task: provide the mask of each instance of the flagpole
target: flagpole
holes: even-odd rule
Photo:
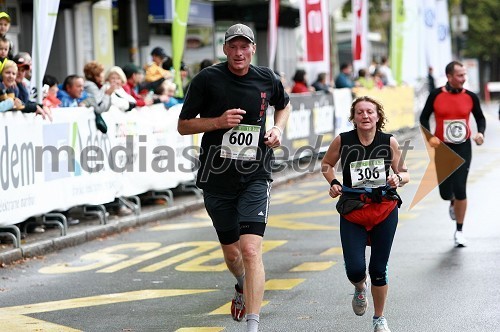
[[[33,35],[34,43],[32,61],[37,69],[40,68],[40,58],[39,35],[39,0],[34,0],[33,4],[34,6],[34,37]],[[41,70],[35,70],[36,103],[41,104],[43,99],[42,85]]]

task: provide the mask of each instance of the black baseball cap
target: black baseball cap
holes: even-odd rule
[[[160,47],[156,47],[151,51],[151,55],[154,55],[159,56],[163,58],[167,58],[167,55],[164,49]]]
[[[133,74],[142,72],[141,68],[140,68],[136,65],[132,63],[131,63],[124,65],[122,68],[124,72],[127,79],[131,77]]]
[[[229,28],[228,29],[225,34],[225,43],[237,37],[243,37],[247,39],[252,43],[256,43],[254,41],[254,34],[251,28],[243,24],[239,23],[234,25]]]

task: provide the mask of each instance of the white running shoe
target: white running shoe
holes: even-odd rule
[[[354,290],[354,294],[352,302],[352,307],[354,312],[357,316],[361,316],[365,314],[366,310],[367,310],[368,302],[366,295],[368,287],[368,283],[369,282],[365,281],[365,288],[361,291]]]
[[[384,316],[382,316],[377,319],[374,319],[373,322],[373,331],[376,332],[390,332],[387,322]]]
[[[465,247],[467,242],[464,235],[462,231],[456,231],[454,236],[455,244],[456,247]]]

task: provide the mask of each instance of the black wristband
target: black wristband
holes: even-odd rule
[[[396,174],[397,177],[400,183],[402,184],[403,180],[401,176],[398,174]]]
[[[336,185],[334,184],[341,186],[343,185],[336,179],[333,179],[330,183],[331,186]]]

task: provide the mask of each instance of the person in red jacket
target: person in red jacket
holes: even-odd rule
[[[136,100],[136,107],[148,106],[154,103],[151,98],[145,98],[136,91],[136,90],[143,79],[144,75],[141,69],[137,66],[133,64],[127,64],[122,68],[125,74],[127,81],[123,87],[124,90]]]
[[[297,69],[295,73],[293,78],[294,84],[292,88],[291,93],[307,93],[315,91],[316,90],[312,87],[308,86],[307,81],[307,74],[305,70],[301,69]]]
[[[453,61],[447,65],[445,70],[448,81],[446,85],[432,91],[429,96],[420,117],[420,122],[423,128],[430,132],[429,117],[434,114],[436,124],[434,136],[429,139],[430,147],[437,148],[442,142],[465,161],[457,170],[449,170],[450,160],[446,155],[436,150],[435,161],[440,193],[442,199],[450,201],[449,213],[452,220],[456,220],[455,243],[456,247],[463,247],[467,244],[463,232],[463,227],[467,205],[466,183],[472,156],[471,145],[471,137],[477,145],[483,144],[486,121],[481,108],[479,99],[474,93],[463,88],[466,78],[466,70],[461,62]],[[477,124],[477,133],[473,136],[469,121],[471,112]]]

